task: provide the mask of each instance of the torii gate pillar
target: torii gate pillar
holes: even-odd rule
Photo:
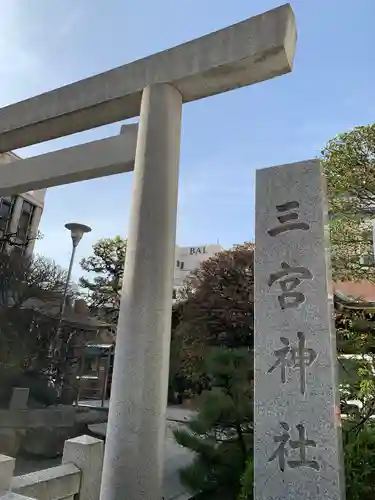
[[[110,407],[107,429],[105,454],[101,493],[101,499],[152,500],[161,499],[165,441],[165,425],[167,398],[172,296],[175,246],[182,97],[178,90],[168,84],[160,84],[145,88],[143,92],[135,160],[133,195],[119,319]]]

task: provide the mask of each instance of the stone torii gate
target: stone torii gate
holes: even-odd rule
[[[290,72],[292,68],[296,39],[294,13],[287,4],[203,37],[100,74],[0,109],[0,153],[140,115],[138,134],[136,125],[129,125],[120,136],[99,141],[15,162],[12,169],[7,165],[1,168],[0,196],[132,170],[135,170],[130,223],[117,336],[116,352],[100,500],[161,500],[169,357],[171,316],[182,104],[188,102],[259,82]]]

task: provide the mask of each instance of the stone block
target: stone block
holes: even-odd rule
[[[29,397],[29,392],[30,392],[29,388],[14,388],[9,406],[10,410],[23,410],[27,409],[27,405]],[[9,165],[8,168],[9,170]]]
[[[20,160],[16,160],[9,165],[0,165],[1,184],[0,189],[0,196],[6,196],[21,192],[25,192],[35,189],[42,189],[64,184],[132,171],[134,167],[134,163],[137,132],[137,124],[127,125],[121,136],[107,138]]]
[[[88,436],[81,436],[76,438],[66,441],[63,454],[63,463],[72,463],[81,470],[81,482],[79,496],[79,500],[99,500],[103,464],[104,448],[104,444],[101,440]]]
[[[59,466],[23,475],[14,477],[11,484],[11,488],[14,492],[34,498],[38,500],[58,500],[67,498],[78,494],[80,486],[81,471],[73,464],[66,464]]]
[[[102,409],[104,410],[98,409],[99,410],[88,408],[78,408],[75,418],[76,422],[82,424],[93,425],[107,422],[108,418],[108,409]]]
[[[0,496],[0,500],[38,500],[18,494],[10,491],[9,491],[2,496]]]
[[[256,171],[255,317],[255,373],[254,456],[255,500],[284,500],[317,499],[343,500],[344,492],[340,412],[336,371],[337,357],[332,306],[333,306],[327,233],[327,214],[324,178],[319,161],[313,160]]]
[[[0,428],[0,453],[13,457],[16,457],[21,445],[22,433],[19,429],[5,428]]]
[[[0,496],[9,490],[11,483],[13,475],[15,464],[15,459],[4,455],[0,455]]]
[[[31,428],[56,427],[66,427],[73,426],[75,422],[75,417],[76,411],[75,407],[67,406],[56,407],[37,409],[20,410],[18,409],[0,410],[0,427],[9,428],[17,428],[24,429]]]
[[[82,434],[85,432],[87,427],[83,424],[78,424],[68,427],[55,427],[51,428],[47,427],[27,430],[23,439],[21,447],[23,451],[31,455],[52,458],[62,455],[64,446],[66,440]]]

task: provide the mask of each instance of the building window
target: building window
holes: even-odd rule
[[[12,210],[12,208],[13,204],[11,199],[8,199],[4,198],[0,200],[0,230],[4,232],[6,230],[10,217]]]
[[[6,244],[8,236],[7,232],[13,209],[14,203],[15,198],[5,197],[7,198],[0,198],[0,251],[4,251]]]
[[[28,237],[33,215],[35,210],[35,206],[28,202],[24,200],[23,202],[22,209],[18,224],[17,236],[21,241],[22,243],[26,243],[27,237]]]

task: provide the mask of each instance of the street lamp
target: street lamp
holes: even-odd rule
[[[71,233],[72,245],[72,249],[69,267],[62,300],[60,309],[59,320],[59,326],[58,331],[59,331],[63,317],[65,309],[66,303],[66,299],[74,261],[77,246],[85,233],[91,232],[91,228],[86,225],[78,223],[68,223],[64,225]]]
[[[55,349],[55,359],[60,357],[61,347],[61,329],[66,305],[66,301],[74,260],[77,247],[82,238],[85,233],[91,232],[91,228],[86,225],[78,223],[65,223],[65,228],[69,230],[71,234],[72,244],[72,249],[69,267],[65,284],[62,300],[60,305],[58,325],[56,334]]]

